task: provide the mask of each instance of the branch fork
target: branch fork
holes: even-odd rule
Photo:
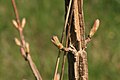
[[[53,36],[51,39],[52,43],[59,49],[63,51],[67,51],[65,52],[72,51],[72,53],[74,49],[74,52],[77,51],[73,45],[71,43],[70,47],[67,48],[63,46],[62,42],[61,44],[57,36]],[[85,41],[85,45],[86,44],[91,41],[92,36],[95,34],[98,29],[100,24],[100,20],[98,19],[96,19],[94,23],[92,28],[91,29],[89,34]]]
[[[62,42],[61,44],[57,36],[53,36],[51,40],[54,45],[60,50],[67,52],[77,52],[77,51],[73,45],[71,43],[70,47],[67,48],[62,45]]]

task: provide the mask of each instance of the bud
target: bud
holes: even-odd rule
[[[21,26],[23,29],[26,23],[26,19],[24,18],[22,20],[22,24]]]
[[[21,46],[21,42],[17,39],[19,38],[15,38],[15,41],[16,45]]]
[[[98,19],[96,19],[92,28],[89,34],[89,37],[92,37],[94,35],[98,28],[100,24],[100,20]]]
[[[16,21],[14,20],[12,20],[13,25],[18,29],[18,25]]]
[[[26,50],[29,54],[30,50],[29,47],[29,43],[27,41],[26,44]]]
[[[64,48],[63,47],[63,46],[58,39],[58,37],[57,36],[53,36],[51,40],[55,46],[56,46],[60,49]]]

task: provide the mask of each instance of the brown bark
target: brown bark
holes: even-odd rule
[[[70,15],[68,21],[66,32],[67,37],[69,34],[68,41],[68,45],[69,47],[71,43],[75,48],[77,51],[84,50],[81,52],[84,52],[85,48],[85,29],[84,20],[83,11],[82,6],[83,8],[83,0],[73,0],[72,3],[71,9],[70,11]],[[85,52],[85,57],[86,59],[84,59],[80,56],[82,56],[81,54],[83,53],[79,53],[75,54],[71,52],[68,52],[68,56],[67,54],[68,60],[68,74],[69,80],[88,80],[88,76],[87,72],[88,73],[87,60],[87,55]],[[65,0],[65,17],[66,19],[66,15],[68,10],[67,10],[69,5],[69,1],[71,0]],[[82,63],[81,61],[82,59]],[[78,56],[75,56],[76,55]],[[80,70],[81,69],[83,70]]]

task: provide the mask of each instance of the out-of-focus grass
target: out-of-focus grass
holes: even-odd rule
[[[119,64],[120,58],[120,37],[119,33],[120,27],[120,4],[118,0],[85,0],[84,3],[84,8],[86,27],[86,34],[88,34],[91,27],[95,19],[98,18],[100,19],[101,23],[100,27],[98,31],[93,38],[92,42],[90,43],[89,44],[87,50],[88,54],[89,70],[89,79],[92,80],[119,80],[120,70],[120,62]],[[64,22],[64,0],[63,1],[59,0],[16,0],[18,9],[20,14],[20,18],[26,17],[27,21],[27,23],[24,31],[25,37],[25,38],[30,44],[31,54],[35,63],[40,71],[41,75],[42,75],[44,80],[48,80],[52,79],[54,71],[55,62],[57,55],[57,48],[54,47],[50,41],[51,36],[55,34],[59,36],[60,37],[62,30],[62,29]],[[14,37],[18,37],[18,34],[11,22],[15,17],[13,11],[12,5],[10,0],[0,0],[0,64],[1,62],[0,71],[0,80],[20,80],[25,79],[30,80],[34,80],[34,77],[28,66],[20,54],[19,49],[20,48],[16,46],[14,42]],[[67,69],[66,67],[65,73],[64,80],[66,80],[67,76]]]
[[[92,23],[95,18],[99,18],[101,20],[101,24],[99,29],[97,33],[95,35],[91,43],[89,44],[87,49],[88,53],[89,71],[89,76],[90,80],[119,80],[120,76],[119,78],[120,72],[119,73],[120,67],[120,62],[119,64],[120,56],[120,37],[119,33],[120,27],[120,14],[119,16],[120,10],[119,12],[120,7],[118,2],[111,0],[106,0],[102,1],[98,0],[93,0],[91,1],[86,1],[87,3],[85,9],[86,27],[90,27],[88,26],[92,24]]]

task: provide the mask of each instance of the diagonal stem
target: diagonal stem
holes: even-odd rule
[[[16,18],[18,25],[20,25],[19,13],[18,12],[15,2],[15,0],[12,0],[12,4],[14,9],[14,11]]]
[[[20,48],[21,54],[25,59],[28,63],[30,67],[32,72],[34,75],[36,79],[37,80],[42,80],[42,78],[36,66],[33,61],[29,51],[28,48],[30,47],[28,47],[26,42],[24,38],[23,31],[23,27],[21,25],[18,12],[15,2],[15,0],[12,0],[12,3],[14,10],[16,18],[16,23],[18,24],[14,26],[16,26],[19,32],[20,38],[20,42],[21,44]],[[17,26],[18,26],[19,27],[17,27]]]

